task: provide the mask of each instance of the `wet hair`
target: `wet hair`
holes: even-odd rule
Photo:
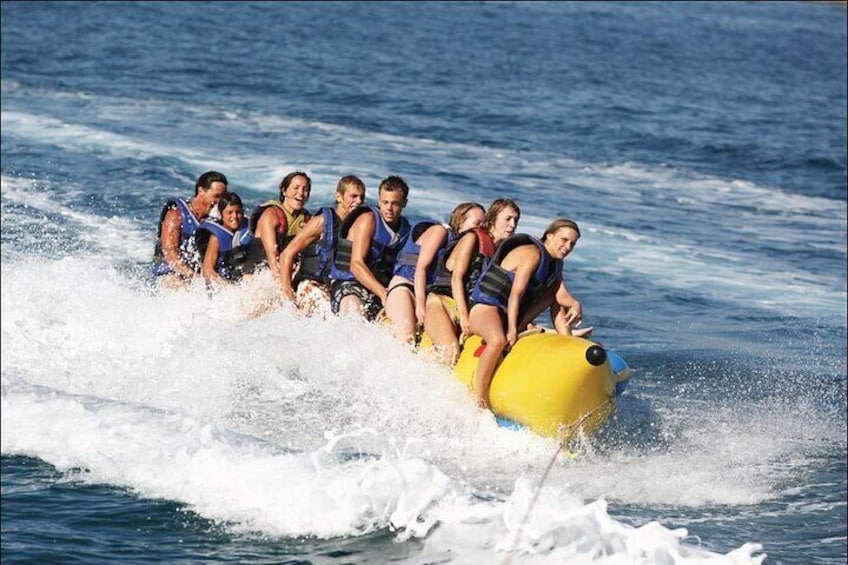
[[[228,182],[226,176],[219,172],[215,171],[207,171],[199,176],[195,186],[195,195],[199,194],[201,188],[205,191],[211,188],[212,183],[216,182],[220,182],[227,186]]]
[[[222,195],[218,201],[217,207],[219,212],[223,215],[224,209],[229,205],[237,205],[244,210],[244,206],[240,197],[237,193],[233,192],[227,192]]]
[[[311,191],[311,180],[309,176],[304,172],[300,171],[295,171],[286,175],[282,180],[279,185],[279,192],[281,202],[285,197],[285,192],[295,177],[300,176],[305,177],[307,185],[307,190]]]
[[[474,202],[464,202],[455,207],[451,215],[449,222],[449,226],[454,233],[459,233],[461,225],[465,220],[468,213],[474,208],[478,208],[485,213],[485,209],[481,204]]]
[[[579,238],[581,234],[577,223],[572,220],[564,218],[560,218],[554,220],[545,231],[541,239],[543,242],[551,235],[564,228],[571,228],[576,232]]]
[[[358,177],[354,175],[348,175],[343,177],[337,182],[336,193],[343,195],[351,188],[357,188],[361,189],[364,195],[366,187],[363,181]]]
[[[392,175],[382,180],[379,186],[378,193],[383,191],[396,192],[401,192],[402,194],[404,203],[407,201],[409,190],[408,186],[402,177],[396,175]]]
[[[517,204],[512,199],[500,198],[493,201],[486,212],[486,216],[484,226],[487,230],[491,232],[498,215],[501,211],[507,208],[513,208],[517,215],[517,220],[520,219],[520,210]]]

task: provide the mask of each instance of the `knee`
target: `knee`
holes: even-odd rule
[[[506,337],[502,334],[501,334],[486,340],[487,348],[491,348],[491,350],[499,352],[503,350],[506,346],[507,342]]]

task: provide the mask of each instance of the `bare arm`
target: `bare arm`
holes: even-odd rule
[[[187,278],[192,277],[195,273],[189,266],[184,263],[179,253],[180,238],[182,226],[182,221],[180,211],[174,208],[167,212],[163,221],[161,236],[161,246],[164,259],[171,268],[177,273]]]
[[[348,235],[352,243],[350,270],[358,282],[375,295],[385,304],[387,289],[379,282],[366,264],[366,259],[368,255],[372,239],[376,230],[374,215],[370,213],[365,213],[358,217],[354,222]]]
[[[277,216],[273,208],[269,206],[263,212],[258,220],[255,235],[260,239],[264,249],[268,266],[275,279],[279,276],[278,256],[276,236],[279,223]]]
[[[292,283],[294,261],[297,255],[322,236],[324,227],[324,215],[320,214],[315,216],[307,222],[303,229],[295,236],[283,250],[279,259],[279,280],[282,293],[284,298],[290,300],[294,300],[294,293]]]
[[[523,331],[532,321],[548,307],[552,309],[556,306],[555,301],[555,297],[560,283],[558,282],[548,289],[532,304],[529,307],[518,327],[519,331]]]
[[[447,229],[441,225],[433,225],[426,230],[419,238],[420,252],[417,260],[414,278],[414,286],[415,308],[417,321],[419,325],[423,325],[425,316],[426,304],[426,284],[427,272],[437,253],[444,243],[447,237]]]
[[[452,294],[459,314],[461,335],[470,335],[470,323],[468,302],[465,290],[464,280],[478,245],[478,239],[475,233],[471,232],[461,238],[452,252],[446,263],[451,272],[451,284]]]
[[[551,306],[550,311],[551,319],[557,333],[570,335],[572,326],[579,326],[582,322],[582,305],[569,291],[563,279],[561,284],[557,290],[555,302]]]
[[[515,261],[511,262],[516,265],[515,275],[508,300],[507,315],[507,341],[510,347],[516,343],[518,333],[520,304],[526,292],[530,280],[540,261],[540,252],[534,247],[524,247],[510,253],[515,255]]]
[[[217,238],[214,235],[209,237],[209,239],[203,260],[202,271],[203,276],[207,281],[211,282],[226,283],[225,279],[218,274],[216,270],[216,266],[219,255],[219,243]]]

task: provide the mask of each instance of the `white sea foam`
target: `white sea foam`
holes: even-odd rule
[[[395,531],[399,542],[412,537],[425,537],[424,558],[456,551],[466,563],[508,558],[520,563],[576,561],[603,563],[643,562],[650,563],[760,563],[765,558],[757,544],[748,544],[726,555],[717,555],[686,542],[686,529],[671,530],[654,521],[637,528],[609,517],[604,500],[586,503],[566,485],[544,487],[538,494],[536,481],[521,477],[508,497],[479,494],[462,480],[452,479],[430,463],[397,450],[380,434],[365,430],[335,437],[316,449],[303,452],[285,450],[251,436],[239,435],[211,421],[180,413],[18,384],[16,379],[3,379],[1,452],[38,456],[81,481],[119,486],[145,497],[175,500],[208,519],[221,522],[236,531],[260,532],[271,537],[315,536],[325,538],[356,535],[387,529]],[[369,435],[384,446],[380,453],[362,453],[344,448],[347,443]]]
[[[179,500],[207,517],[271,535],[347,536],[394,526],[401,536],[427,536],[424,550],[435,556],[461,539],[473,540],[466,555],[487,555],[510,548],[531,488],[557,447],[547,439],[499,428],[489,415],[476,410],[462,387],[442,368],[406,350],[383,329],[357,320],[304,318],[283,308],[251,318],[251,303],[273,291],[273,282],[259,278],[245,290],[229,289],[210,299],[201,285],[180,293],[153,293],[93,258],[4,260],[2,286],[3,452],[35,455],[63,469],[85,468],[87,479],[120,485],[146,496]],[[604,502],[687,506],[755,504],[772,498],[798,468],[778,463],[821,437],[833,440],[825,422],[784,412],[781,428],[772,427],[773,416],[733,407],[682,405],[658,397],[656,430],[664,436],[662,451],[623,447],[610,453],[589,451],[580,458],[555,465],[520,547],[527,559],[632,559],[637,555],[652,563],[672,554],[681,563],[707,554],[691,547],[684,533],[657,525],[635,528],[609,517]],[[736,562],[757,562],[750,549],[737,553]]]

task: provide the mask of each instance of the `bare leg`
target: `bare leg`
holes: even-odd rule
[[[412,284],[409,280],[395,275],[388,287],[389,291],[385,306],[385,313],[391,321],[392,332],[395,337],[405,343],[414,343],[417,323],[415,312],[414,295],[408,288],[395,288],[398,284],[405,283]]]
[[[159,277],[159,281],[160,287],[171,290],[184,289],[188,286],[187,281],[175,273],[169,273]]]
[[[475,378],[474,386],[478,404],[482,407],[490,409],[489,396],[489,387],[499,358],[507,343],[503,324],[497,307],[483,304],[477,304],[470,310],[470,324],[471,332],[481,336],[486,343],[486,347],[480,355]]]
[[[311,316],[319,313],[325,318],[331,312],[330,303],[330,294],[328,289],[323,285],[311,280],[303,280],[298,285],[295,294],[295,303],[302,312],[307,316]]]
[[[364,307],[359,297],[350,293],[342,298],[339,304],[339,314],[348,315],[364,316]]]
[[[438,360],[449,367],[455,363],[459,350],[459,342],[457,336],[458,327],[454,324],[452,313],[446,303],[447,299],[441,295],[432,293],[427,296],[426,303],[425,330],[430,338],[436,351]]]

